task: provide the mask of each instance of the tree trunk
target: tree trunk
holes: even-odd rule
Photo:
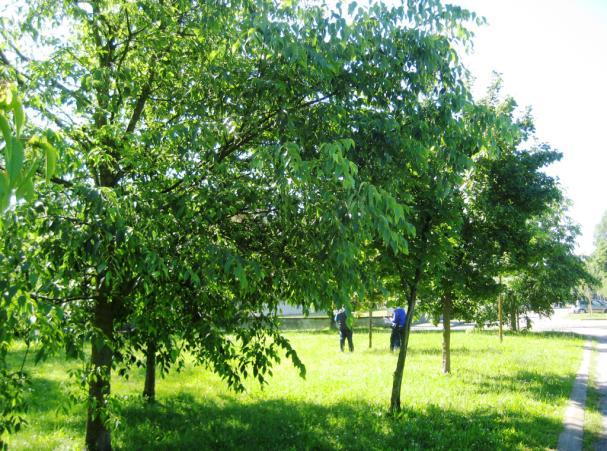
[[[517,327],[517,331],[520,331],[520,321],[519,316],[517,311],[516,323]]]
[[[393,375],[393,384],[391,396],[390,412],[395,413],[401,411],[401,404],[400,399],[403,375],[406,358],[411,327],[414,314],[418,287],[421,279],[425,256],[422,256],[417,263],[415,274],[410,284],[401,278],[401,283],[404,289],[408,289],[408,295],[405,327],[401,337],[401,343],[396,368]],[[427,234],[431,227],[432,223],[431,217],[427,216],[424,221],[419,235],[420,243],[427,244]]]
[[[445,295],[443,299],[443,350],[442,354],[443,358],[443,363],[442,370],[444,374],[450,373],[450,333],[451,331],[450,326],[452,307],[452,299],[450,295]]]
[[[400,411],[401,407],[400,399],[402,382],[407,351],[410,332],[416,299],[417,285],[417,281],[408,295],[407,315],[399,352],[396,368],[393,375],[393,384],[391,398],[390,412],[394,413]],[[416,277],[417,280],[420,277]]]
[[[369,311],[369,349],[373,348],[372,347],[372,334],[373,324],[372,326],[373,311],[371,308]]]
[[[149,403],[155,402],[155,389],[156,373],[155,369],[156,365],[156,354],[157,348],[156,344],[154,340],[149,340],[147,344],[146,355],[146,368],[145,381],[143,395],[144,399]]]
[[[92,344],[91,365],[93,373],[89,383],[89,393],[86,430],[86,448],[91,451],[108,451],[112,449],[110,432],[105,423],[107,403],[110,393],[111,369],[113,354],[112,348],[113,334],[113,316],[112,307],[107,299],[99,299],[95,302],[93,323],[98,332],[93,336]]]
[[[503,289],[501,285],[502,279],[500,274],[499,282],[500,286],[500,292],[498,296],[498,314],[499,332],[499,336],[500,342],[503,342],[503,327],[502,308],[503,298],[502,293],[502,289]]]
[[[514,331],[518,331],[517,324],[517,320],[518,314],[515,301],[514,302],[514,298],[511,303],[510,319],[511,325],[511,329]]]

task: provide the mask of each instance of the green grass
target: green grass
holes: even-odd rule
[[[307,367],[307,377],[302,381],[288,362],[279,364],[268,386],[261,388],[251,381],[245,394],[232,394],[218,377],[203,369],[191,366],[158,381],[157,394],[159,403],[151,407],[144,406],[139,395],[143,385],[143,371],[135,370],[129,380],[114,377],[113,392],[117,398],[117,415],[120,421],[112,436],[116,449],[397,449],[538,449],[555,448],[562,428],[562,418],[580,360],[583,339],[555,334],[507,335],[501,346],[494,333],[453,333],[452,375],[441,375],[441,334],[413,332],[402,390],[402,413],[394,418],[387,414],[396,355],[388,352],[388,331],[377,331],[374,335],[374,349],[367,349],[367,335],[355,332],[356,353],[339,353],[337,333],[321,332],[292,333],[288,335]],[[82,449],[85,409],[79,405],[61,413],[57,409],[68,390],[74,390],[65,374],[66,369],[75,368],[77,363],[54,359],[31,369],[34,377],[28,427],[10,438],[11,449]],[[17,348],[12,357],[19,360],[23,352]]]

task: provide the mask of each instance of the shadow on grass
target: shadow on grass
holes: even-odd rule
[[[284,400],[263,400],[241,403],[236,395],[201,402],[188,393],[161,399],[161,404],[146,407],[139,398],[120,399],[118,406],[121,425],[112,435],[116,449],[175,450],[208,449],[359,449],[372,450],[395,449],[477,450],[494,449],[538,449],[555,448],[562,427],[561,423],[526,411],[477,409],[465,412],[452,409],[445,410],[431,404],[417,407],[406,406],[397,418],[386,416],[386,406],[359,402],[343,402],[333,403],[329,400],[322,404]],[[59,428],[70,431],[75,435],[83,434],[84,412],[82,406],[72,408],[70,416],[54,415],[58,406],[65,401],[65,393],[61,384],[43,377],[35,377],[32,386],[30,417],[40,416],[39,432],[43,434]],[[478,383],[479,391],[512,390],[528,390],[531,396],[555,398],[568,396],[572,380],[558,377],[554,378],[523,371],[513,377]]]
[[[529,371],[520,371],[512,376],[506,376],[502,375],[498,378],[488,379],[488,378],[476,383],[478,393],[504,393],[508,391],[527,394],[531,398],[542,401],[548,400],[569,399],[575,377],[574,373],[569,377],[550,374],[541,374]]]
[[[402,449],[542,449],[555,448],[562,424],[547,419],[517,412],[501,412],[479,410],[463,413],[430,405],[419,409],[406,408],[396,417],[388,417],[385,410],[363,403],[342,403],[323,405],[282,400],[271,400],[241,404],[230,398],[225,398],[218,403],[207,402],[201,403],[187,394],[165,400],[164,404],[148,407],[132,404],[123,409],[124,425],[115,436],[115,445],[121,449],[144,449],[149,450],[172,449],[357,449],[365,450]]]
[[[55,381],[45,378],[36,376],[31,378],[31,391],[27,399],[28,405],[28,409],[27,416],[32,420],[45,416],[44,420],[37,423],[47,431],[58,429],[70,430],[74,432],[79,432],[83,429],[84,423],[84,407],[71,405],[69,402],[69,398],[63,385]],[[70,414],[65,414],[68,410]]]

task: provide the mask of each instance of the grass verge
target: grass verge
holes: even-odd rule
[[[286,360],[275,368],[273,377],[265,388],[251,382],[243,394],[231,393],[218,377],[207,370],[189,365],[179,373],[173,372],[158,381],[157,394],[160,403],[150,407],[143,404],[140,397],[144,373],[136,369],[128,380],[117,377],[113,380],[117,419],[113,437],[115,449],[358,449],[373,450],[396,449],[478,449],[521,450],[555,448],[562,428],[562,417],[581,358],[582,339],[570,335],[548,334],[507,335],[502,345],[493,333],[454,333],[452,339],[452,375],[441,375],[441,334],[433,332],[413,332],[402,391],[402,412],[393,418],[387,414],[396,355],[388,351],[389,331],[379,330],[374,333],[374,349],[366,349],[367,336],[355,332],[355,353],[338,352],[338,333],[312,332],[286,334],[307,366],[307,378],[303,380]],[[55,358],[30,369],[34,379],[30,396],[29,426],[10,438],[11,449],[82,449],[85,416],[83,405],[73,405],[62,411],[58,410],[73,384],[66,376],[66,370],[78,366],[77,362]],[[17,361],[23,354],[17,347],[10,356]]]

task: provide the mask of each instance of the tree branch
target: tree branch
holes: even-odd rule
[[[31,293],[30,296],[34,299],[53,303],[55,305],[60,305],[64,303],[82,300],[93,300],[97,297],[89,296],[75,296],[60,298],[55,298],[49,297],[35,293]]]
[[[137,100],[134,110],[126,130],[127,133],[131,133],[134,131],[143,111],[145,104],[150,95],[153,82],[155,77],[155,72],[152,68],[149,78],[140,95]]]

